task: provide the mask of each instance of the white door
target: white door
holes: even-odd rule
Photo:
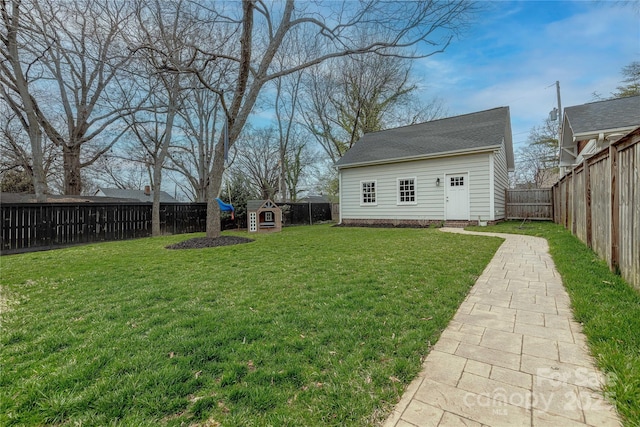
[[[467,172],[462,174],[449,174],[445,175],[445,220],[469,220],[469,205],[468,176]]]

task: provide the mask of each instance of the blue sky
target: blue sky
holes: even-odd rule
[[[503,106],[510,106],[514,144],[516,149],[525,144],[531,128],[542,123],[557,104],[555,81],[560,81],[562,108],[594,101],[593,92],[608,96],[620,85],[622,67],[634,61],[640,61],[640,1],[631,2],[613,1],[588,2],[584,1],[495,1],[482,3],[484,9],[465,32],[444,52],[418,61],[414,68],[425,86],[423,94],[424,98],[441,97],[451,116]]]

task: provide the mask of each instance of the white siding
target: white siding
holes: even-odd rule
[[[478,220],[479,216],[484,220],[489,219],[490,205],[489,153],[457,156],[442,158],[363,167],[340,169],[341,197],[340,206],[343,219],[371,219],[444,220],[444,206],[445,174],[469,173],[470,220]],[[397,178],[416,177],[416,205],[398,205],[397,196]],[[377,206],[360,206],[360,182],[369,180],[377,182]],[[437,177],[441,181],[440,186],[436,186]]]
[[[494,169],[494,195],[495,205],[494,212],[496,221],[497,220],[505,218],[505,192],[509,185],[505,145],[504,147],[504,140],[501,149],[495,154]]]

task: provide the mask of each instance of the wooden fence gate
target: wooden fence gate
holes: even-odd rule
[[[507,189],[505,198],[506,208],[506,215],[507,219],[516,219],[545,220],[553,220],[553,195],[551,187],[543,189]]]

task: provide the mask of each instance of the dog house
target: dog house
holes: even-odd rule
[[[248,225],[248,232],[277,232],[281,231],[282,225],[282,211],[273,201],[269,200],[249,200],[247,203]]]

